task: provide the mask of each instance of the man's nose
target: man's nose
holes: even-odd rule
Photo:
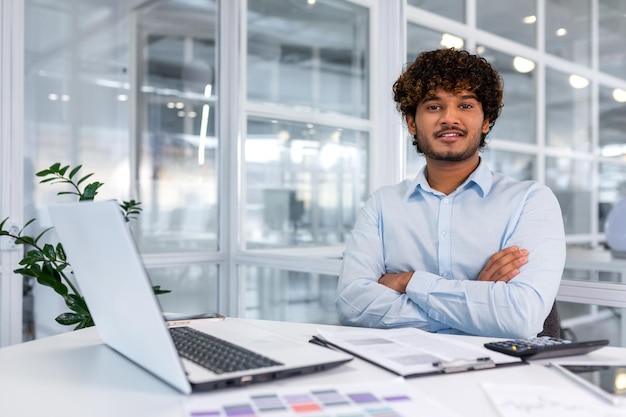
[[[459,120],[458,109],[452,106],[447,106],[442,112],[440,122],[442,125],[449,124],[458,124]]]

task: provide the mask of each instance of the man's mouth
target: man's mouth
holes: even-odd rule
[[[452,131],[448,130],[439,133],[436,135],[438,138],[445,139],[452,139],[464,136],[464,132],[460,131]]]

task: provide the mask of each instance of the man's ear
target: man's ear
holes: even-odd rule
[[[490,125],[490,123],[489,119],[485,119],[483,123],[482,132],[483,134],[487,134],[489,132],[490,128],[489,123]]]
[[[415,119],[414,115],[407,114],[405,117],[408,133],[412,136],[416,135],[417,131],[416,126]]]

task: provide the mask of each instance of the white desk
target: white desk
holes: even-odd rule
[[[0,416],[15,417],[27,416],[102,417],[148,416],[153,417],[184,417],[183,396],[172,388],[120,356],[102,344],[94,327],[0,349]],[[410,385],[446,405],[463,416],[497,417],[480,384],[484,381],[500,384],[516,383],[530,385],[570,386],[574,384],[550,369],[536,364],[524,365],[446,375],[430,376],[408,379]],[[331,385],[369,381],[382,382],[396,380],[397,376],[356,358],[348,364],[317,374],[281,380],[265,384],[283,387]],[[309,324],[263,321],[254,321],[265,327],[306,341],[320,327],[331,327]],[[599,358],[626,360],[626,349],[607,347],[591,354]],[[475,337],[464,337],[464,339],[481,344],[488,339]],[[231,390],[245,390],[261,385],[254,385]]]

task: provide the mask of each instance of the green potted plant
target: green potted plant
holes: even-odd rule
[[[93,326],[94,323],[85,300],[71,278],[71,267],[67,259],[61,243],[42,243],[44,237],[51,228],[46,229],[35,236],[28,235],[25,230],[37,219],[31,219],[17,232],[5,229],[9,218],[5,218],[0,224],[0,237],[4,236],[14,240],[14,244],[25,246],[24,256],[20,262],[21,267],[14,271],[28,280],[34,280],[40,284],[51,288],[62,297],[70,311],[61,314],[54,319],[57,323],[68,326],[75,325],[74,330]],[[80,165],[70,170],[70,165],[63,166],[59,163],[55,163],[48,168],[36,173],[36,176],[42,178],[39,183],[60,184],[66,184],[70,186],[70,191],[60,191],[56,195],[75,195],[79,201],[88,201],[94,199],[103,183],[96,181],[84,184],[94,173],[79,177]],[[124,201],[119,205],[126,221],[135,220],[142,210],[140,202],[133,200]],[[171,291],[153,285],[153,289],[156,294],[163,294]]]

